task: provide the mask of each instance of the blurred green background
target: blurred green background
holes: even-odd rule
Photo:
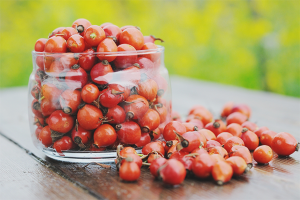
[[[296,0],[226,0],[178,1],[174,0],[164,1],[143,1],[139,0],[125,1],[112,0],[108,1],[95,0],[75,1],[68,0],[28,1],[0,0],[0,88],[7,87],[27,85],[28,78],[32,70],[31,52],[37,39],[47,37],[55,28],[71,26],[77,18],[86,18],[93,24],[101,24],[105,22],[111,22],[119,26],[132,24],[140,27],[144,35],[152,34],[165,40],[165,63],[170,73],[188,77],[261,90],[269,91],[292,96],[300,97],[300,1]]]

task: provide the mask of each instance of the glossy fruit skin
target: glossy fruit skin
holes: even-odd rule
[[[173,122],[169,122],[165,127],[163,132],[163,136],[166,141],[172,140],[176,140],[176,138],[177,138],[175,133],[173,132],[175,131],[180,135],[184,134],[186,131],[186,130],[185,126],[181,123],[176,121],[171,121]]]
[[[94,135],[94,144],[99,147],[106,147],[112,144],[116,141],[117,137],[116,131],[115,130],[111,125],[107,124],[102,124],[104,125],[101,125],[95,130]]]
[[[184,166],[186,170],[192,171],[192,166],[194,162],[195,158],[191,156],[187,156],[188,154],[189,153],[185,152],[180,151],[180,152],[177,151],[173,153],[170,157],[170,159],[175,159],[181,162]]]
[[[125,157],[128,155],[126,154],[137,154],[136,150],[132,147],[124,147],[120,152],[120,156]]]
[[[208,153],[209,155],[216,154],[221,155],[222,158],[227,159],[229,156],[228,152],[222,147],[218,146],[214,146],[216,147],[212,147],[208,149]]]
[[[270,147],[266,145],[263,145],[258,147],[254,150],[253,155],[253,157],[256,162],[260,164],[264,164],[268,163],[272,160],[273,156],[273,152],[271,148]]]
[[[106,61],[111,62],[115,60],[116,56],[108,56],[104,54],[101,54],[102,51],[103,52],[117,52],[118,50],[116,43],[112,40],[114,39],[109,38],[105,38],[104,40],[100,42],[97,48],[97,52],[100,53],[100,54],[97,54],[97,57],[101,60],[108,60]]]
[[[131,162],[135,162],[138,166],[140,169],[142,166],[142,159],[137,154],[133,153],[130,153],[126,154],[125,158],[130,157],[134,160]],[[124,159],[121,161],[121,166],[125,161],[126,163],[126,159]]]
[[[50,116],[48,120],[49,125],[50,129],[56,131],[60,133],[66,133],[70,131],[71,131],[74,126],[74,118],[67,114],[66,115],[63,111],[59,110],[55,110]]]
[[[274,137],[272,143],[272,147],[273,151],[277,153],[280,156],[288,156],[295,152],[296,150],[297,145],[299,145],[294,137],[290,134],[286,132],[280,132]]]
[[[204,128],[202,121],[198,119],[190,119],[186,120],[187,123],[191,123],[198,127],[199,131],[200,130],[203,128]],[[210,135],[213,137],[216,137],[213,133],[214,136]],[[212,133],[211,130],[210,132]],[[211,138],[210,136],[209,138]]]
[[[110,108],[117,106],[123,99],[123,97],[120,93],[119,95],[119,91],[116,91],[109,88],[108,88],[106,89],[105,89],[100,92],[99,101],[101,105],[105,107]]]
[[[247,164],[244,159],[238,156],[233,156],[227,159],[226,160],[227,163],[230,164],[233,170],[233,174],[236,175],[242,175],[245,171],[247,167]]]
[[[248,119],[247,116],[239,112],[233,112],[235,113],[231,113],[226,119],[227,125],[234,123],[240,124],[241,125]]]
[[[119,170],[119,175],[122,180],[127,181],[136,181],[140,176],[141,171],[139,166],[134,162],[129,162],[125,161],[121,166]]]
[[[90,105],[85,105],[83,108],[79,109],[78,113],[77,114],[77,118],[78,122],[83,128],[87,130],[91,130],[95,129],[101,125],[102,123],[103,115],[101,110],[94,106]]]
[[[103,29],[99,26],[95,25],[91,25],[85,30],[84,35],[84,39],[86,42],[87,43],[92,46],[98,46],[100,42],[104,40],[105,38],[105,33]]]
[[[59,62],[63,65],[63,69],[69,69],[76,64],[78,64],[79,58],[78,54],[69,54],[62,56],[59,61],[61,61]]]
[[[115,37],[116,41],[114,42],[118,43],[119,39],[120,36],[122,32],[120,28],[117,26],[113,24],[109,24],[105,26],[103,26],[103,29],[105,33],[106,38],[108,36]]]
[[[58,101],[60,96],[63,91],[64,90],[60,89],[55,85],[51,83],[47,83],[42,86],[42,94],[44,97],[44,99],[48,99],[52,101],[53,102],[54,102]]]
[[[198,131],[194,131],[194,134],[197,135],[198,138],[200,142],[200,147],[205,148],[206,148],[207,142],[206,138],[204,134]]]
[[[149,134],[153,141],[157,140],[160,136],[161,134],[161,132],[159,128],[157,128],[155,129],[149,133]]]
[[[79,90],[65,90],[61,95],[60,100],[60,104],[63,110],[66,114],[73,114],[77,112],[78,111],[78,107],[81,102],[81,94]]]
[[[233,146],[229,155],[231,156],[229,157],[235,156],[239,156],[243,158],[246,162],[248,164],[252,164],[252,157],[250,152],[248,148],[244,146],[243,146],[235,145],[237,146]]]
[[[85,42],[84,38],[80,35],[79,34],[75,34],[70,37],[69,38],[67,41],[67,46],[70,51],[74,53],[76,53],[83,52],[85,49]]]
[[[114,107],[108,108],[108,110],[106,114],[106,118],[107,116],[108,120],[112,120],[108,123],[113,124],[119,124],[124,122],[125,120],[125,112],[123,108],[118,105],[117,105]]]
[[[179,161],[175,159],[169,159],[164,165],[164,167],[160,170],[159,175],[163,180],[163,182],[172,185],[176,185],[181,184],[184,180],[186,175],[186,171],[182,163]]]
[[[222,146],[218,141],[214,140],[211,140],[207,141],[207,147],[206,145],[207,149],[208,149],[212,147],[220,146],[221,147]]]
[[[139,124],[142,130],[142,132],[149,133],[149,132],[154,130],[154,129],[158,128],[158,127],[160,123],[160,119],[159,115],[156,111],[152,109],[148,109],[148,110],[144,115],[139,121]]]
[[[42,115],[45,117],[47,117],[51,115],[54,111],[61,109],[60,102],[58,101],[53,101],[50,99],[42,99],[40,104],[41,108]]]
[[[63,136],[62,138],[54,142],[53,147],[58,153],[62,153],[62,151],[66,150],[70,150],[73,146],[73,143],[70,137],[68,136]]]
[[[147,162],[151,164],[153,161],[157,159],[162,157],[162,155],[155,153],[150,153],[147,159]]]
[[[50,128],[49,126],[45,126],[41,131],[39,134],[39,138],[38,138],[42,143],[44,146],[48,147],[52,145],[52,141]]]
[[[84,33],[87,28],[92,25],[88,20],[81,18],[76,20],[75,20],[72,25],[72,27],[76,29],[81,36],[84,36]],[[83,27],[80,27],[81,26]]]
[[[192,152],[192,151],[200,146],[200,141],[198,135],[195,133],[199,133],[196,131],[189,131],[191,132],[187,132],[182,135],[183,138],[188,141],[188,146],[182,149],[181,151],[188,152]]]
[[[207,129],[200,129],[198,132],[203,134],[207,140],[208,141],[212,140],[216,140],[216,138],[215,134],[211,131]]]
[[[264,131],[269,130],[268,127],[261,127],[257,130],[253,132],[258,136],[258,137],[259,139],[261,135]]]
[[[198,127],[191,123],[182,123],[186,128],[187,133],[189,131],[198,131],[199,130]]]
[[[60,34],[63,29],[65,29],[65,27],[60,27],[58,28],[57,28],[50,33],[52,34],[49,34],[48,38],[50,38],[56,35],[56,34]]]
[[[67,49],[67,47],[66,40],[62,37],[58,36],[54,36],[49,39],[48,40],[45,44],[45,52],[54,53],[65,53]]]
[[[92,81],[98,84],[107,84],[112,78],[113,69],[112,68],[110,64],[105,61],[101,62],[100,62],[95,65],[94,66],[91,70],[90,73]]]
[[[236,145],[245,146],[244,141],[240,138],[236,136],[233,136],[226,140],[226,144],[225,142],[224,147],[225,148],[227,152],[231,152],[231,148]]]
[[[151,142],[151,138],[149,134],[147,133],[142,133],[141,136],[140,141],[135,144],[137,147],[142,147],[146,145]]]
[[[150,153],[154,151],[161,153],[163,156],[165,153],[165,152],[164,148],[161,143],[162,142],[157,141],[155,142],[153,142],[149,143],[143,147],[142,152],[144,155],[148,155]]]
[[[77,132],[75,127],[74,127],[71,133],[71,137],[74,143],[78,142],[76,141],[78,140],[74,138],[76,137],[79,137],[81,140],[82,144],[87,145],[85,144],[89,144],[88,143],[92,137],[92,132],[88,130],[86,130],[79,125],[78,124],[78,128]]]
[[[199,107],[195,109],[191,112],[190,113],[192,114],[189,114],[199,118],[202,122],[203,122],[204,126],[209,123],[213,121],[213,115],[208,110],[203,107]]]
[[[134,116],[129,118],[131,119],[138,119],[142,118],[143,115],[147,112],[149,108],[149,104],[147,100],[142,96],[138,95],[131,95],[125,100],[126,102],[124,109],[126,113],[126,114],[127,119],[129,117],[129,113],[132,113],[133,115]]]
[[[197,153],[199,157],[201,154],[208,154],[207,150],[204,148],[198,148],[194,149],[191,153]]]
[[[255,150],[258,146],[259,144],[259,140],[257,136],[254,132],[247,130],[249,131],[247,131],[243,133],[242,134],[241,138],[244,142],[245,146],[251,151],[251,150]]]
[[[139,83],[137,87],[138,94],[146,98],[147,100],[152,101],[156,98],[157,93],[158,89],[157,83],[152,79],[146,79],[148,80]]]
[[[87,103],[91,103],[97,99],[100,93],[100,92],[97,86],[93,84],[87,84],[82,88],[81,93],[81,97],[83,101]]]
[[[141,56],[149,59],[153,62],[155,62],[159,59],[160,55],[160,53],[153,53],[149,54],[141,55]],[[158,48],[155,44],[147,42],[147,43],[144,44],[141,49],[142,50],[156,49]]]
[[[242,126],[243,128],[247,128],[249,130],[253,132],[257,130],[258,130],[258,128],[256,124],[252,122],[248,121],[247,121],[243,123]]]
[[[234,105],[231,111],[232,113],[237,112],[241,113],[247,116],[247,119],[249,119],[251,114],[251,110],[248,105],[244,104],[236,104],[238,105]]]
[[[272,147],[272,143],[274,138],[277,134],[276,132],[269,130],[267,130],[263,132],[262,133],[259,139],[259,140],[262,145],[269,145],[267,146]]]
[[[96,60],[96,56],[94,55],[95,51],[91,48],[88,49],[87,48],[79,58],[79,61],[78,62],[81,68],[82,68],[86,71],[90,71],[95,64]]]
[[[77,68],[79,69],[71,69],[71,70],[67,72],[65,79],[66,84],[70,87],[68,88],[76,89],[81,88],[86,85],[88,79],[88,75],[87,74],[82,68]]]
[[[234,136],[232,134],[227,132],[224,132],[218,135],[216,140],[222,145],[224,145],[226,143],[227,139],[231,138],[232,137]]]
[[[109,84],[109,88],[122,93],[121,96],[123,96],[124,101],[126,99],[130,96],[130,88],[126,87],[121,86],[123,85],[117,84]]]
[[[137,50],[139,50],[143,47],[144,43],[144,38],[142,32],[135,28],[128,28],[124,30],[123,30],[119,38],[119,39],[120,44],[128,44],[132,46]]]
[[[126,122],[116,125],[116,132],[118,136],[118,137],[122,143],[129,144],[135,144],[138,142],[139,142],[141,135],[141,130],[138,124],[132,121],[127,121],[129,122]]]
[[[117,68],[122,69],[132,66],[136,61],[137,59],[136,49],[132,46],[128,44],[121,44],[117,47],[117,51],[120,52],[124,52],[128,51],[131,52],[130,55],[118,56],[115,58],[114,63]]]
[[[223,122],[222,120],[217,119],[213,122],[209,122],[211,123],[206,124],[205,129],[207,129],[211,131],[216,135],[214,136],[218,136],[220,133],[225,132],[226,128],[226,126]]]
[[[75,28],[71,27],[65,27],[61,32],[60,34],[62,34],[62,36],[60,35],[62,37],[66,40],[70,39],[68,38],[75,34],[78,34],[77,30]]]
[[[207,154],[204,153],[196,157],[194,161],[192,166],[192,170],[196,177],[204,179],[209,177],[211,175],[212,169],[216,162],[209,154]]]
[[[242,133],[242,131],[243,127],[239,124],[235,123],[230,123],[232,124],[229,124],[226,128],[225,132],[229,132],[230,133],[234,136],[241,137]]]
[[[222,185],[222,184],[227,182],[230,181],[231,178],[233,174],[233,170],[231,166],[231,165],[226,162],[222,161],[218,161],[214,166],[212,170],[212,175],[215,181],[217,181],[217,184]]]
[[[35,47],[34,48],[36,52],[43,52],[45,48],[45,45],[48,39],[44,38],[41,38],[37,40],[35,44]]]
[[[159,168],[167,162],[167,159],[160,157],[162,158],[158,158],[151,162],[150,169],[151,174],[155,177],[158,177],[158,173],[157,172]]]
[[[234,102],[227,102],[222,109],[221,113],[221,117],[225,118],[229,115],[231,114],[232,109],[234,105]]]

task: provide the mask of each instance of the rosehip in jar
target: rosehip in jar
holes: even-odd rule
[[[141,131],[140,126],[136,123],[132,121],[128,121],[130,122],[126,122],[116,125],[116,132],[120,141],[121,142],[127,144],[135,144],[138,142],[139,142],[141,135]]]

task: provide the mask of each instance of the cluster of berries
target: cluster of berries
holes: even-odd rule
[[[86,19],[78,19],[69,27],[61,27],[54,30],[47,39],[43,38],[38,40],[35,45],[34,60],[35,83],[31,89],[33,100],[31,106],[34,117],[34,122],[37,126],[35,133],[37,139],[46,147],[52,147],[62,155],[62,151],[72,149],[78,150],[101,151],[108,149],[116,149],[118,144],[129,145],[141,147],[160,136],[160,131],[171,117],[170,106],[167,93],[168,87],[167,77],[163,77],[160,72],[163,67],[162,58],[163,48],[155,45],[155,40],[163,40],[150,36],[143,36],[138,27],[130,26],[119,27],[110,23],[105,23],[99,26],[93,25]]]
[[[166,141],[156,141],[148,143],[143,147],[141,155],[137,154],[135,150],[131,147],[119,147],[116,162],[121,179],[128,181],[134,181],[138,179],[140,175],[140,169],[142,165],[149,165],[151,174],[155,177],[170,185],[176,185],[182,183],[186,176],[194,176],[204,180],[212,176],[219,186],[231,180],[233,175],[239,176],[249,171],[253,165],[253,159],[259,164],[268,164],[273,158],[273,151],[280,156],[288,156],[299,149],[299,145],[296,140],[291,134],[284,132],[277,133],[268,129],[267,127],[258,127],[255,123],[248,121],[251,114],[250,108],[244,104],[235,104],[230,102],[224,105],[221,115],[221,119],[213,120],[213,116],[208,110],[201,106],[196,106],[191,109],[185,123],[182,122],[178,113],[172,112],[172,121],[167,124],[163,131],[163,136]],[[253,157],[250,152],[253,151]]]

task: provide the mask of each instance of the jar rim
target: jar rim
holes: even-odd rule
[[[85,53],[82,52],[78,53],[69,52],[61,53],[56,53],[42,52],[32,51],[32,55],[42,56],[45,55],[49,56],[50,55],[60,56],[73,54],[88,55],[92,55],[90,54],[97,55],[115,56],[124,55],[128,55],[126,56],[133,55],[138,55],[153,54],[160,53],[164,51],[164,46],[159,45],[155,45],[159,48],[153,49],[144,50],[128,51],[108,52],[103,52]]]

